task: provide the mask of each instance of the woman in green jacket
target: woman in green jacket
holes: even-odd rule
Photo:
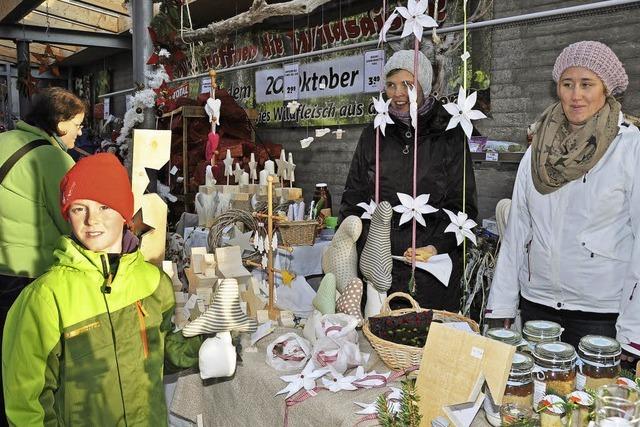
[[[172,317],[175,301],[171,280],[155,266],[145,261],[137,247],[137,240],[125,227],[132,222],[133,198],[127,173],[114,155],[103,153],[81,159],[65,176],[60,185],[62,214],[70,224],[74,235],[60,238],[52,268],[23,291],[9,313],[5,327],[2,365],[7,418],[12,425],[23,426],[58,425],[88,426],[167,425],[167,414],[162,381],[164,366],[177,369],[197,366],[200,337],[186,339],[179,333],[173,333]]]
[[[53,262],[53,251],[59,236],[69,233],[68,225],[61,216],[58,206],[60,178],[73,166],[74,162],[66,151],[74,146],[76,138],[81,135],[86,106],[83,101],[65,89],[55,87],[42,90],[33,101],[31,110],[24,120],[16,123],[16,130],[0,133],[0,334],[3,328],[7,312],[23,288],[37,277],[43,274]],[[4,406],[0,395],[0,405]]]

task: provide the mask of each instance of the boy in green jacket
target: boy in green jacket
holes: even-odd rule
[[[55,263],[45,274],[25,288],[9,312],[4,331],[2,362],[6,414],[10,423],[19,426],[63,425],[86,426],[167,425],[167,413],[162,382],[164,366],[176,369],[197,366],[201,338],[186,339],[179,333],[173,333],[171,318],[175,303],[171,280],[155,266],[146,262],[137,247],[137,238],[125,227],[132,223],[133,197],[127,173],[114,155],[104,153],[83,158],[65,175],[60,185],[62,214],[70,223],[74,235],[61,238],[54,253]]]

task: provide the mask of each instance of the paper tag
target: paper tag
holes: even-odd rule
[[[534,380],[534,386],[533,407],[537,409],[539,402],[543,399],[546,394],[546,383],[542,381],[536,380]]]
[[[497,162],[499,159],[499,153],[495,152],[486,152],[485,159],[487,161],[493,161]]]
[[[299,63],[294,63],[292,64],[285,64],[283,68],[284,76],[284,101],[295,100],[298,98],[299,94]]]
[[[484,354],[484,350],[480,348],[473,346],[471,350],[471,356],[478,359],[482,359]]]
[[[178,169],[175,165],[171,168],[170,173],[171,175],[175,175],[178,171]]]
[[[586,376],[583,374],[579,372],[576,375],[576,390],[580,391],[584,390],[586,383]]]
[[[103,120],[107,120],[109,118],[110,112],[110,98],[105,98],[103,102],[104,103],[103,114]]]

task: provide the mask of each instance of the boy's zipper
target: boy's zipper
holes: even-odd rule
[[[105,254],[100,255],[102,264],[104,281],[102,289],[102,292],[106,294],[111,294],[111,285],[113,278],[113,276],[110,271],[108,261]]]
[[[144,357],[146,359],[148,358],[149,352],[148,338],[147,335],[145,317],[148,315],[142,304],[139,299],[136,303],[137,310],[140,328],[140,332],[142,341]]]

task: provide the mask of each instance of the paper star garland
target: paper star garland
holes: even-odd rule
[[[406,19],[401,37],[403,38],[413,33],[418,40],[422,40],[423,30],[426,28],[431,28],[439,26],[437,23],[432,17],[427,14],[428,0],[421,0],[416,2],[416,0],[408,0],[407,7],[397,7],[396,11]]]
[[[303,388],[308,391],[316,387],[316,379],[322,377],[331,370],[328,368],[317,369],[313,361],[309,361],[303,370],[299,374],[283,376],[279,377],[284,381],[289,383],[285,388],[277,392],[276,395],[288,393],[285,398],[287,399]]]
[[[380,93],[378,99],[372,97],[375,109],[377,113],[374,122],[374,128],[379,128],[382,134],[386,136],[385,134],[386,124],[395,124],[391,118],[388,113],[388,109],[391,101],[391,99],[384,101],[382,97],[382,93]]]
[[[417,102],[417,91],[416,86],[406,83],[408,90],[408,95],[410,103],[410,112],[412,127],[417,130],[417,113],[418,109]]]
[[[455,233],[458,246],[463,242],[465,236],[468,238],[477,246],[475,234],[470,230],[478,224],[474,220],[468,219],[468,215],[464,212],[460,212],[456,215],[451,211],[443,208],[443,211],[450,217],[451,222],[443,232],[451,232]]]
[[[370,220],[377,206],[377,205],[373,199],[369,203],[363,202],[357,204],[357,206],[362,208],[365,211],[361,216],[362,219],[368,219]]]
[[[444,105],[444,107],[448,113],[452,115],[446,130],[454,129],[459,123],[467,137],[470,138],[472,133],[473,127],[471,121],[486,118],[486,117],[481,111],[472,109],[476,102],[477,96],[477,92],[473,92],[467,97],[464,89],[460,87],[458,95],[458,99],[456,103],[451,102]]]

